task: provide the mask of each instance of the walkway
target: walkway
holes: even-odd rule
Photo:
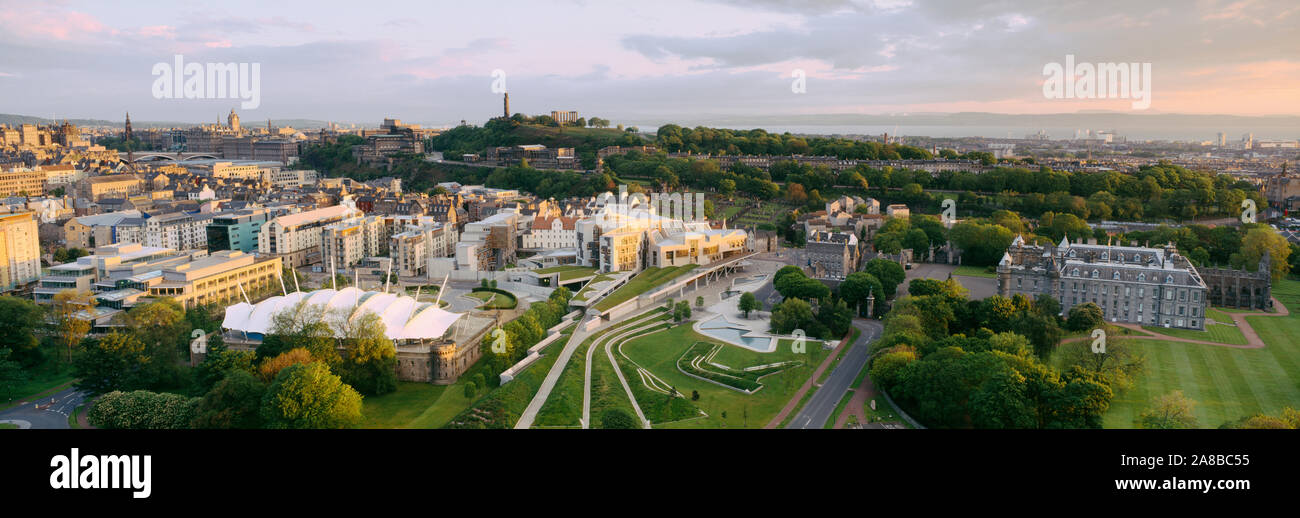
[[[869,357],[869,344],[879,338],[884,330],[882,324],[876,320],[860,319],[853,319],[853,326],[860,331],[859,337],[844,354],[843,358],[830,374],[825,383],[812,395],[808,401],[791,420],[786,428],[811,429],[819,429],[824,427],[852,383],[865,366]]]

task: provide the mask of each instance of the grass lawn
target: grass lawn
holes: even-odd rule
[[[996,274],[986,271],[985,267],[965,265],[959,265],[952,273],[956,275],[985,278],[996,278]]]
[[[595,290],[593,286],[598,283],[613,280],[616,276],[609,274],[601,274],[587,282],[583,289],[573,296],[571,300],[576,301],[585,301],[588,296],[592,294]]]
[[[621,287],[603,299],[594,306],[598,311],[605,311],[648,291],[656,287],[667,283],[674,279],[695,269],[698,265],[687,265],[681,266],[660,268],[656,267],[650,267],[638,274]]]
[[[1206,316],[1218,322],[1224,322],[1229,323],[1233,322],[1231,315],[1218,308],[1209,307],[1206,311]]]
[[[1245,345],[1247,341],[1241,331],[1235,325],[1225,324],[1212,324],[1206,323],[1204,331],[1200,331],[1184,329],[1166,328],[1158,326],[1143,326],[1143,329],[1159,334],[1175,337],[1216,342],[1228,344]]]
[[[0,429],[18,429],[18,426],[14,424],[8,423],[0,423]]]
[[[870,404],[872,400],[868,399],[864,406],[864,413],[869,422],[895,422],[899,423],[906,428],[913,428],[910,424],[900,416],[898,410],[894,408],[882,395],[875,398],[877,410],[872,410]]]
[[[561,374],[550,394],[534,420],[534,427],[581,427],[586,359],[587,350],[601,337],[632,326],[638,326],[668,318],[661,308],[649,313],[630,318],[583,341],[576,349]],[[600,395],[608,396],[601,404],[608,403],[618,405],[626,404],[626,410],[636,418],[623,392],[602,349],[593,356],[592,404],[591,415],[593,422],[599,419],[597,408],[597,374],[604,371],[612,385],[616,385],[621,397],[607,391]]]
[[[415,382],[398,382],[397,392],[364,398],[362,410],[363,416],[363,428],[417,428],[414,424],[415,420],[435,405],[449,386]]]
[[[596,271],[596,268],[570,265],[543,268],[532,271],[540,275],[549,275],[559,273],[559,277],[561,282],[593,275]]]
[[[623,345],[622,350],[632,360],[653,373],[680,392],[688,395],[697,390],[701,397],[694,405],[707,413],[708,417],[661,424],[655,426],[667,428],[761,428],[788,402],[790,397],[808,378],[829,351],[811,343],[804,354],[795,353],[788,347],[780,347],[772,353],[759,353],[740,347],[720,342],[695,332],[689,325],[679,325],[666,331],[631,340]],[[724,348],[714,357],[714,361],[735,368],[741,368],[799,359],[801,364],[759,379],[764,388],[753,394],[746,394],[685,375],[676,368],[676,360],[698,341],[722,344]]]
[[[509,296],[488,291],[479,291],[475,292],[471,292],[467,295],[484,302],[478,309],[513,309],[517,304],[517,300]]]
[[[1195,402],[1195,413],[1201,427],[1214,428],[1224,423],[1260,413],[1275,414],[1285,407],[1300,407],[1300,341],[1295,338],[1300,335],[1300,282],[1285,280],[1274,283],[1273,294],[1294,313],[1287,317],[1248,317],[1249,321],[1267,345],[1264,349],[1243,349],[1145,339],[1134,341],[1135,347],[1147,356],[1147,369],[1130,390],[1117,394],[1105,419],[1105,426],[1115,428],[1133,427],[1133,420],[1156,397],[1178,389]]]

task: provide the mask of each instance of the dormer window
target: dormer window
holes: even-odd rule
[[[1119,280],[1120,278],[1120,274],[1118,271],[1114,271],[1116,272],[1113,272],[1113,279],[1115,280]]]
[[[1072,276],[1078,277],[1080,276],[1080,272],[1078,268],[1076,268],[1072,270]]]
[[[1071,250],[1069,253],[1069,257],[1074,258],[1077,256],[1075,250]]]
[[[1146,278],[1145,279],[1145,274],[1139,274],[1138,278],[1138,282],[1145,282]]]
[[[1099,276],[1099,271],[1095,269],[1091,272],[1091,277],[1094,278],[1098,278]]]
[[[1170,284],[1174,283],[1172,275],[1170,275],[1166,277],[1165,283]]]
[[[1109,260],[1109,256],[1108,252],[1102,252],[1101,256],[1101,260],[1103,261],[1107,261]]]

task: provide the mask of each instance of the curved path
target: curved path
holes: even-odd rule
[[[1131,330],[1140,334],[1136,335],[1125,335],[1124,338],[1147,339],[1157,339],[1163,341],[1198,344],[1241,349],[1257,349],[1266,347],[1267,345],[1249,323],[1247,317],[1285,317],[1290,315],[1289,309],[1274,297],[1272,301],[1274,306],[1278,311],[1274,313],[1261,313],[1257,312],[1243,313],[1229,313],[1235,325],[1242,333],[1248,344],[1232,344],[1178,337],[1162,334],[1148,330],[1137,324],[1127,323],[1117,323],[1113,325]],[[1088,335],[1064,340],[1060,343],[1068,343],[1092,339]]]
[[[664,324],[658,321],[645,322],[655,317],[653,311],[639,316],[635,321],[630,321],[626,327],[613,331],[600,337],[592,343],[587,352],[584,376],[584,389],[582,425],[584,429],[591,428],[591,418],[590,414],[591,396],[592,362],[595,351],[604,345],[608,350],[608,344],[621,340],[634,334]],[[634,396],[631,397],[631,403],[644,428],[649,426]],[[615,364],[614,367],[619,377],[630,396],[631,392]],[[611,364],[614,360],[611,353],[610,357]]]

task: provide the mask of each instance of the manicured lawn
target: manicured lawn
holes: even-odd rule
[[[1143,326],[1145,330],[1168,336],[1183,338],[1209,341],[1228,344],[1245,345],[1247,341],[1241,331],[1228,320],[1229,324],[1206,324],[1205,331],[1200,331],[1184,329],[1167,328],[1156,326]]]
[[[517,304],[517,300],[509,296],[488,291],[471,292],[467,295],[485,302],[478,308],[483,309],[513,309]]]
[[[449,387],[416,382],[399,382],[397,391],[379,396],[365,397],[363,401],[363,428],[415,428],[414,421],[437,403],[445,390]]]
[[[596,268],[570,265],[543,268],[532,271],[540,275],[549,275],[559,273],[559,277],[562,282],[592,275],[596,272]]]
[[[695,269],[696,265],[681,266],[660,268],[654,267],[648,268],[638,274],[621,287],[603,299],[594,306],[598,311],[605,311],[648,291],[655,287],[665,284],[674,279]]]
[[[601,274],[588,281],[580,291],[572,297],[572,301],[585,301],[587,297],[595,291],[593,286],[598,283],[613,280],[616,276],[609,274]]]
[[[0,429],[18,429],[18,426],[14,424],[6,423],[0,423]]]
[[[953,271],[953,275],[987,278],[996,278],[996,274],[986,271],[985,267],[965,265],[960,265]]]
[[[1249,322],[1268,346],[1262,349],[1240,349],[1217,346],[1135,339],[1136,348],[1147,356],[1147,369],[1138,379],[1133,388],[1116,396],[1105,419],[1105,426],[1116,428],[1133,427],[1133,420],[1156,397],[1178,389],[1196,402],[1195,411],[1201,427],[1214,428],[1226,422],[1261,413],[1275,414],[1287,406],[1300,407],[1300,340],[1296,339],[1300,332],[1300,281],[1283,281],[1274,284],[1273,294],[1293,312],[1289,317],[1250,317]]]
[[[797,354],[788,347],[781,347],[773,353],[759,353],[729,344],[723,344],[723,349],[714,357],[714,361],[736,369],[798,359],[801,364],[759,379],[764,388],[753,394],[746,394],[688,376],[680,372],[676,366],[677,359],[697,342],[721,343],[697,333],[688,325],[679,325],[662,332],[631,340],[623,345],[622,350],[629,358],[656,375],[681,393],[689,395],[694,391],[699,391],[700,399],[693,404],[709,415],[705,418],[685,420],[654,426],[668,428],[761,428],[787,403],[790,397],[806,380],[828,352],[817,345],[810,344],[805,353]]]
[[[613,327],[587,338],[577,348],[562,372],[553,389],[534,420],[534,427],[581,427],[585,370],[587,350],[602,336],[633,326],[640,326],[653,321],[668,318],[661,309],[655,309],[653,315],[645,314],[630,318]],[[593,421],[599,419],[596,402],[597,394],[596,376],[600,365],[610,365],[602,350],[595,352],[593,359],[593,401],[591,415]],[[626,404],[626,410],[635,417],[624,393],[620,400],[609,390],[604,393],[607,397],[603,403]],[[613,385],[619,385],[611,366],[606,374]],[[621,394],[622,389],[620,384],[617,388]],[[555,349],[556,354],[561,349]]]

